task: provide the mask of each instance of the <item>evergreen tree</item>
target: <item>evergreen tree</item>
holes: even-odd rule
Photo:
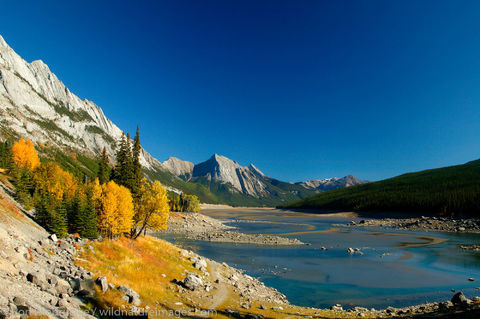
[[[9,171],[10,170],[12,169],[14,164],[13,159],[12,146],[8,141],[4,141],[6,142],[0,143],[0,168],[3,168]]]
[[[70,233],[80,233],[81,216],[84,210],[86,205],[86,201],[85,196],[81,190],[77,190],[73,199],[69,204],[67,208],[68,229]]]
[[[77,226],[77,230],[81,237],[91,239],[95,239],[98,237],[97,230],[97,218],[95,208],[93,204],[92,195],[87,193],[85,203],[78,212],[76,226]]]
[[[104,184],[110,180],[109,175],[110,177],[109,170],[109,160],[107,154],[106,149],[104,146],[103,151],[100,159],[99,170],[97,175],[100,184]]]
[[[122,136],[119,142],[117,151],[116,156],[116,162],[114,170],[113,178],[116,183],[120,185],[125,185],[126,183],[126,178],[125,180],[126,175],[125,173],[127,162],[127,155],[128,157],[127,149],[127,143],[126,138],[124,133],[122,133]]]
[[[67,204],[65,200],[62,200],[57,206],[55,210],[51,225],[50,226],[50,230],[54,233],[60,238],[64,238],[68,235],[68,231],[67,210]]]
[[[132,149],[130,141],[130,135],[131,134],[127,133],[127,142],[126,147],[127,147],[126,151],[127,157],[126,155],[125,174],[125,184],[122,185],[126,187],[132,192],[133,191],[135,180],[134,175],[133,158]]]
[[[47,194],[40,195],[40,199],[36,202],[35,207],[35,219],[38,223],[40,225],[48,229],[53,223],[54,209],[51,196]]]
[[[142,169],[140,161],[141,146],[140,142],[139,131],[139,126],[137,125],[136,135],[134,139],[133,149],[132,153],[133,159],[133,178],[132,189],[131,189],[134,200],[138,198],[141,185],[142,177],[143,179]]]

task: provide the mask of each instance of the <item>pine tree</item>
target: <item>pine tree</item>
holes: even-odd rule
[[[140,161],[141,146],[140,142],[139,131],[139,126],[137,125],[136,135],[134,139],[133,150],[132,154],[133,158],[133,177],[132,190],[131,188],[133,198],[138,200],[139,192],[143,176],[142,171],[142,167]]]
[[[88,203],[84,210],[82,214],[83,218],[82,219],[82,228],[80,234],[82,237],[90,239],[94,239],[98,238],[97,227],[97,215],[94,207],[90,201],[88,201]]]
[[[12,147],[8,141],[4,141],[6,142],[0,143],[0,168],[4,168],[8,171],[12,169],[14,164],[13,160],[13,156]]]
[[[55,210],[51,226],[50,225],[50,230],[54,233],[60,238],[65,238],[68,234],[67,209],[65,200],[62,200]]]
[[[77,214],[76,225],[77,231],[81,237],[91,239],[95,239],[98,237],[97,232],[97,221],[95,209],[92,198],[91,191],[90,194],[87,194],[84,202]]]
[[[127,133],[127,142],[126,146],[127,146],[125,170],[125,176],[126,174],[125,180],[125,184],[122,185],[126,187],[132,192],[132,191],[134,187],[134,172],[133,159],[132,148],[130,142],[130,135],[131,134]]]
[[[103,184],[109,181],[109,175],[110,177],[109,170],[109,160],[107,154],[106,149],[104,146],[103,151],[100,159],[99,170],[97,176],[99,179],[100,184]]]
[[[113,178],[116,183],[120,185],[125,185],[126,178],[125,171],[127,160],[127,143],[124,132],[122,135],[118,145],[118,149],[116,155],[116,162],[114,170]]]
[[[47,194],[41,194],[39,201],[36,202],[35,207],[35,219],[38,223],[40,225],[46,228],[48,228],[53,224],[54,208],[52,204],[52,200],[51,195]]]
[[[82,222],[82,215],[86,205],[86,199],[84,194],[82,190],[78,190],[75,194],[74,198],[69,204],[67,210],[68,228],[70,233],[80,233],[81,226]]]

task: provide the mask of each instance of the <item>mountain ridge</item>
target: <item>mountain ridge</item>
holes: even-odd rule
[[[0,134],[5,139],[17,139],[21,137],[28,137],[39,146],[39,153],[47,158],[60,157],[64,160],[66,167],[71,168],[75,157],[80,155],[95,159],[105,147],[112,164],[115,159],[115,147],[124,132],[108,118],[100,107],[91,101],[79,98],[66,87],[42,60],[35,60],[29,63],[14,51],[0,35]],[[162,163],[142,148],[140,158],[146,176],[151,180],[158,179],[171,191],[178,193],[184,192],[198,195],[201,201],[209,203],[225,203],[233,205],[274,205],[302,198],[318,191],[303,185],[283,182],[267,176],[252,164],[244,167],[237,162],[221,155],[215,154],[208,160],[197,164],[171,157]],[[87,166],[91,176],[95,175],[95,163],[85,157],[81,162],[74,165]]]

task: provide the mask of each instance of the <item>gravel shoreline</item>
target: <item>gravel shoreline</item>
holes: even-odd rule
[[[457,219],[441,217],[427,217],[423,216],[418,218],[396,218],[374,219],[361,220],[360,222],[351,222],[347,224],[347,226],[362,227],[388,227],[403,230],[407,230],[443,232],[474,233],[480,233],[480,219]]]
[[[162,233],[185,234],[189,239],[217,242],[247,244],[285,246],[292,245],[306,245],[298,239],[277,236],[273,235],[253,234],[248,234],[232,231],[235,228],[224,224],[218,220],[199,213],[172,213],[168,221],[168,229],[157,233]]]

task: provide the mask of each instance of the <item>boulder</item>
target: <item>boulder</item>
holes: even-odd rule
[[[207,267],[207,264],[205,260],[199,258],[198,260],[194,262],[193,266],[197,269],[204,271],[206,271]]]
[[[71,290],[72,290],[70,285],[66,280],[62,279],[57,279],[57,281],[55,285],[55,289],[57,293],[57,295],[63,294],[67,294],[71,292]]]
[[[48,287],[48,283],[45,274],[44,274],[40,272],[35,272],[33,273],[28,273],[26,277],[27,277],[27,280],[38,286],[43,290],[47,288]]]
[[[355,252],[353,248],[348,248],[347,251],[349,254],[353,254]]]
[[[73,278],[70,283],[71,287],[76,294],[84,296],[89,295],[93,295],[95,292],[95,283],[92,279],[82,280],[78,278]]]
[[[468,304],[468,300],[464,295],[462,292],[458,292],[452,297],[451,302],[455,305],[466,305]]]
[[[343,307],[339,304],[337,304],[332,306],[331,306],[330,310],[337,311],[343,311]]]
[[[124,285],[120,286],[117,289],[125,294],[128,298],[128,302],[131,303],[136,306],[139,306],[141,302],[139,294],[135,291],[127,286],[122,286]]]
[[[27,304],[26,298],[25,300],[24,298],[20,296],[17,296],[13,298],[13,303],[17,306],[26,306]]]
[[[198,289],[202,289],[204,285],[203,281],[198,275],[194,274],[188,274],[186,278],[183,281],[183,286],[193,291]]]
[[[103,293],[107,291],[109,287],[108,282],[106,277],[98,277],[96,280],[96,284],[99,285]]]
[[[49,239],[53,241],[55,244],[58,240],[58,239],[56,235],[54,234],[53,234],[49,236]]]

